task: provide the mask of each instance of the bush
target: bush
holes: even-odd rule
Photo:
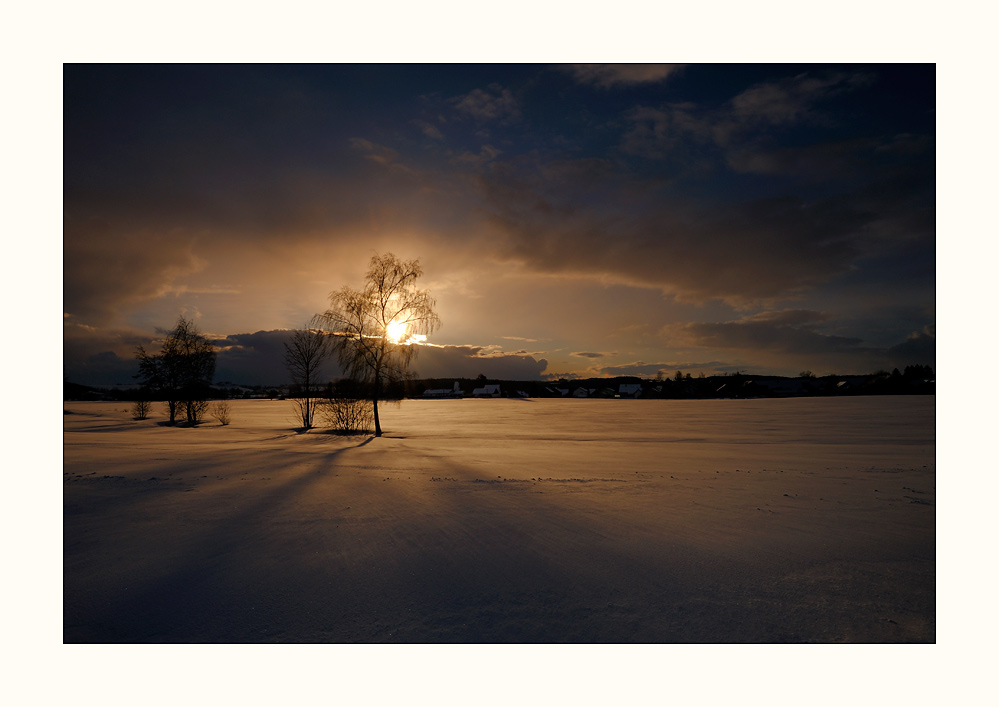
[[[372,402],[363,395],[363,391],[352,381],[346,380],[330,385],[327,389],[326,394],[320,403],[319,410],[321,418],[325,426],[340,434],[351,434],[366,433],[370,431],[373,421],[373,413]]]
[[[135,420],[143,420],[147,419],[151,411],[151,406],[150,402],[143,400],[138,400],[133,404],[132,413]]]
[[[212,413],[222,426],[226,426],[230,424],[231,420],[231,407],[228,401],[224,400],[216,401],[212,409]]]

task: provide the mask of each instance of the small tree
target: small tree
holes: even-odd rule
[[[434,310],[435,302],[427,290],[416,289],[415,282],[423,273],[418,260],[401,261],[392,254],[371,257],[364,288],[359,291],[346,286],[330,295],[330,307],[316,318],[316,324],[331,336],[332,347],[346,373],[369,386],[376,437],[382,434],[378,411],[378,403],[387,382],[400,380],[405,376],[419,343],[440,326],[440,320]]]
[[[285,343],[285,363],[294,383],[301,387],[301,396],[294,399],[303,428],[308,429],[313,427],[315,413],[319,400],[313,389],[318,381],[322,365],[331,354],[330,339],[322,330],[318,329],[296,330],[290,342]]]
[[[151,406],[150,402],[144,399],[138,399],[133,405],[132,411],[134,419],[139,420],[143,420],[147,419],[151,410]]]

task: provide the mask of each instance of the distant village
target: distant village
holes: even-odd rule
[[[564,398],[691,399],[758,398],[863,395],[935,394],[935,374],[930,366],[907,366],[903,372],[896,369],[891,372],[882,371],[865,375],[834,375],[818,377],[806,372],[796,377],[756,376],[742,373],[714,376],[683,374],[680,370],[671,378],[660,376],[654,379],[631,377],[576,379],[552,381],[493,381],[480,376],[477,380],[459,379],[445,387],[443,379],[416,381],[406,396],[434,399],[465,398]]]
[[[681,371],[670,377],[660,375],[652,379],[633,377],[573,379],[564,378],[554,381],[510,381],[485,378],[412,379],[396,383],[387,391],[388,397],[439,400],[472,398],[675,399],[735,399],[873,395],[935,395],[935,375],[931,367],[915,365],[902,370],[882,371],[864,375],[840,375],[816,376],[806,371],[795,377],[735,373],[709,376],[685,374]],[[302,391],[291,385],[267,386],[243,386],[228,381],[213,385],[214,396],[221,399],[282,399],[299,397]],[[97,388],[66,382],[64,386],[64,400],[134,400],[138,394],[138,386],[131,385]]]

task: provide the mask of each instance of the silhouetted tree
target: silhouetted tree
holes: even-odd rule
[[[144,387],[158,389],[166,397],[171,424],[175,423],[177,414],[183,405],[188,422],[193,425],[202,421],[208,409],[211,383],[214,374],[216,355],[214,347],[192,322],[181,316],[173,330],[167,333],[159,354],[149,355],[141,345],[136,350],[136,357],[139,362],[139,377],[143,382]]]
[[[331,336],[332,347],[345,371],[350,376],[369,385],[376,437],[382,434],[378,412],[378,403],[386,383],[400,380],[407,374],[410,363],[417,351],[416,344],[440,326],[440,319],[434,311],[435,301],[426,290],[416,289],[415,282],[423,273],[418,260],[401,261],[392,254],[371,257],[364,288],[358,291],[348,286],[330,294],[330,307],[316,318],[316,323]]]
[[[906,365],[902,376],[908,379],[930,379],[934,377],[934,373],[932,367],[928,365]]]
[[[313,387],[319,382],[319,375],[323,364],[329,357],[331,353],[330,339],[321,329],[297,330],[289,343],[285,343],[285,363],[294,383],[301,388],[300,396],[294,399],[304,430],[313,428],[315,412],[319,401]]]

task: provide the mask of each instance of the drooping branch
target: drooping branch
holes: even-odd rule
[[[427,337],[440,326],[440,320],[434,309],[436,303],[428,291],[416,289],[415,282],[423,273],[418,260],[400,261],[391,253],[371,258],[364,288],[359,291],[346,286],[330,294],[330,307],[314,320],[330,337],[332,347],[345,371],[352,377],[370,384],[373,390],[376,435],[380,435],[377,407],[377,398],[384,383],[404,377],[417,350],[418,337]],[[390,336],[390,327],[402,326],[406,335],[403,339]]]

